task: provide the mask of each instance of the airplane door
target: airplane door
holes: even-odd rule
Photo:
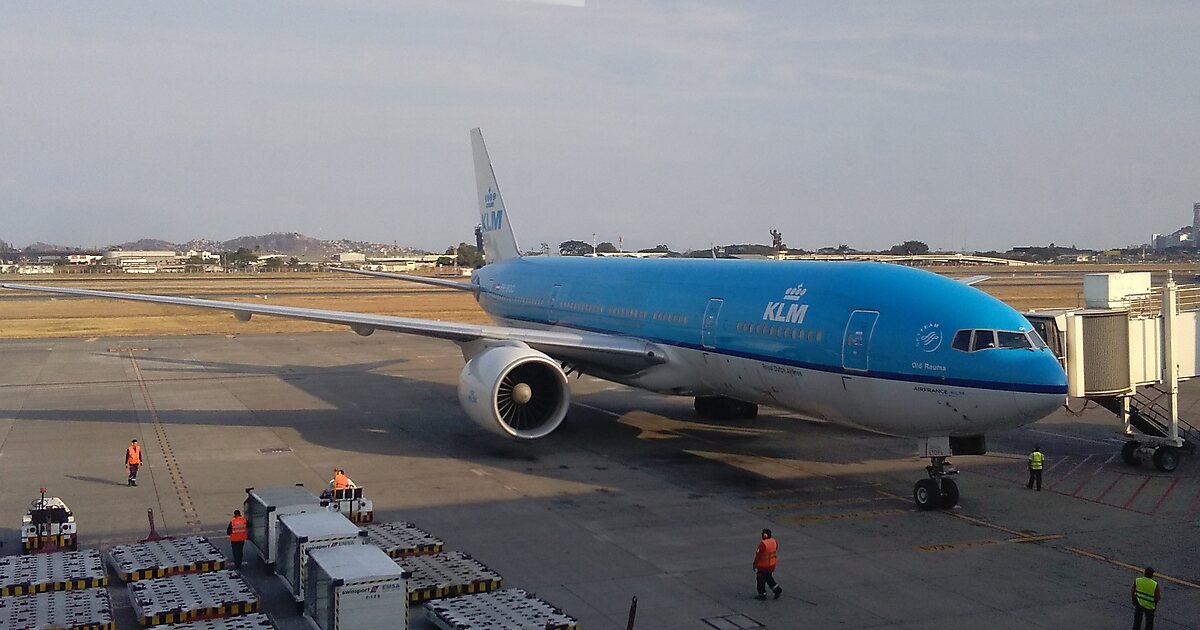
[[[547,322],[553,325],[558,324],[559,320],[558,301],[562,286],[561,284],[554,284],[549,299],[549,307],[547,315]]]
[[[709,300],[703,317],[701,335],[701,344],[704,349],[715,349],[715,335],[720,311],[723,304],[723,299],[715,298]]]
[[[867,371],[869,367],[869,348],[872,335],[879,315],[877,311],[856,310],[851,315],[847,324],[843,341],[843,350],[842,357],[843,367],[848,370]]]

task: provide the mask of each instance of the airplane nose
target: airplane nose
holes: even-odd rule
[[[1067,389],[1066,375],[1058,361],[1049,350],[1042,349],[1031,356],[1023,380],[1028,385],[1028,389],[1014,393],[1017,409],[1032,421],[1046,416],[1063,404]]]

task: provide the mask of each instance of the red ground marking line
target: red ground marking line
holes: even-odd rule
[[[1076,489],[1070,496],[1075,497],[1079,494],[1078,493],[1092,481],[1102,469],[1102,466],[1098,466],[1093,472],[1084,479]]]
[[[1103,499],[1114,486],[1121,480],[1125,477],[1125,473],[1120,473],[1113,481],[1095,500],[1096,502],[1100,503]]]
[[[1143,482],[1129,499],[1121,508],[1127,509],[1134,501],[1148,484],[1152,478],[1152,477],[1147,476]]]
[[[1151,514],[1156,513],[1160,507],[1182,479],[1181,477],[1176,477],[1168,487],[1166,491],[1158,501],[1153,506],[1150,511]]]
[[[1069,459],[1069,456],[1060,459],[1054,464],[1043,472],[1048,473]]]
[[[1067,478],[1071,476],[1075,471],[1089,460],[1093,455],[1088,455],[1065,475],[1059,479],[1054,486],[1050,486],[1049,489],[1053,489],[1063,482]]]

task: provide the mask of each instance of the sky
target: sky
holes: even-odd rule
[[[0,12],[0,239],[19,246],[37,241],[90,247],[152,237],[178,242],[294,230],[317,238],[367,240],[437,250],[472,238],[477,215],[468,129],[482,127],[513,227],[523,250],[573,239],[686,249],[733,243],[768,243],[775,228],[790,247],[884,249],[907,240],[921,240],[938,250],[983,251],[1052,243],[1090,248],[1136,245],[1190,223],[1200,191],[1200,2],[722,1],[305,0],[209,2],[8,2]]]

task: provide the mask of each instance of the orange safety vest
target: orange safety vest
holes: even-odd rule
[[[248,524],[247,520],[243,517],[238,516],[231,519],[230,524],[230,529],[229,540],[232,542],[247,541]]]
[[[341,490],[346,489],[350,487],[350,481],[348,477],[343,474],[339,473],[334,476],[334,484],[333,486],[335,490]]]
[[[756,554],[753,566],[757,569],[771,571],[775,569],[777,565],[777,541],[773,538],[769,538],[761,541]]]
[[[131,464],[140,465],[141,461],[140,454],[141,456],[141,449],[140,445],[132,444],[127,448],[126,461],[127,464]]]

